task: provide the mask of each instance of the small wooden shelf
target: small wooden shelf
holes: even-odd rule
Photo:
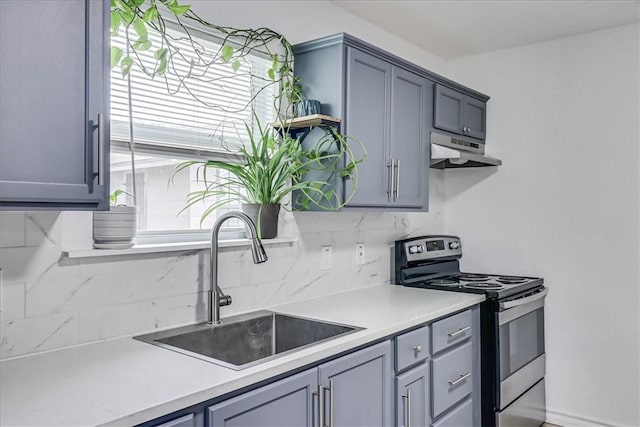
[[[272,125],[276,128],[283,128],[294,129],[305,128],[313,126],[324,125],[337,126],[341,123],[341,119],[335,117],[319,114],[313,114],[315,115],[310,115],[287,120],[275,123]]]
[[[310,115],[282,121],[273,124],[273,127],[281,133],[287,133],[294,138],[300,138],[300,141],[304,140],[314,126],[318,126],[329,130],[335,139],[336,133],[340,131],[340,126],[341,120],[340,118],[319,114],[313,114],[315,115]]]

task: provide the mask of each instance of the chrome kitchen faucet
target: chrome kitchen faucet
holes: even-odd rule
[[[225,294],[217,284],[218,258],[218,237],[221,226],[227,219],[238,219],[245,223],[249,231],[249,237],[251,241],[251,249],[254,263],[257,264],[267,261],[267,256],[260,240],[257,235],[255,224],[247,215],[241,212],[228,212],[218,218],[212,228],[211,243],[210,270],[210,288],[208,298],[208,318],[207,323],[215,325],[220,323],[220,307],[230,305],[232,301],[231,297]]]

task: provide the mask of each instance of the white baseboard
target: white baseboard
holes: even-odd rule
[[[551,409],[547,407],[546,412],[546,423],[564,427],[593,427],[597,426],[610,427],[615,427],[620,425],[605,421],[581,416]]]

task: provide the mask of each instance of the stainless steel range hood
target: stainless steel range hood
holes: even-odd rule
[[[431,167],[438,169],[461,168],[477,167],[498,166],[502,164],[501,160],[484,155],[484,144],[479,144],[467,139],[460,137],[453,137],[440,133],[431,131]]]

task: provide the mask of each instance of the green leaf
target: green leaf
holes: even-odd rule
[[[111,35],[113,36],[117,36],[118,32],[118,30],[122,21],[122,15],[119,13],[112,13],[111,16]]]
[[[121,66],[121,72],[123,77],[124,77],[129,73],[131,68],[133,64],[133,61],[131,57],[127,56],[128,57],[123,58],[120,64]]]
[[[149,22],[153,21],[157,19],[159,15],[157,8],[154,4],[146,10],[143,15],[143,21],[145,22]]]
[[[111,63],[110,67],[113,68],[119,63],[123,55],[123,51],[118,47],[114,46],[111,47],[110,56],[111,56],[110,63]]]
[[[275,70],[273,69],[268,69],[267,72],[268,75],[271,80],[275,80]]]
[[[139,19],[140,18],[135,18],[132,24],[134,29],[139,36],[140,40],[141,39],[147,40],[148,36],[148,31],[146,25],[143,20]]]
[[[145,51],[150,49],[152,45],[151,41],[139,39],[135,42],[134,42],[132,46],[134,50],[139,51]]]
[[[241,64],[239,60],[235,60],[231,65],[234,72],[237,72],[238,70],[241,66]]]
[[[138,7],[142,5],[145,1],[146,0],[131,0],[136,7]]]
[[[155,74],[160,75],[164,74],[166,70],[167,66],[167,61],[166,59],[162,59],[159,64],[157,70],[156,68]]]
[[[167,54],[168,50],[167,48],[159,48],[154,54],[154,56],[156,60],[162,60],[166,59]]]
[[[191,5],[179,5],[175,4],[177,5],[169,5],[168,7],[172,14],[176,15],[176,16],[185,14],[186,12],[190,10]]]
[[[229,62],[233,55],[234,51],[233,47],[229,45],[224,45],[221,50],[221,58],[222,58],[224,62]]]

